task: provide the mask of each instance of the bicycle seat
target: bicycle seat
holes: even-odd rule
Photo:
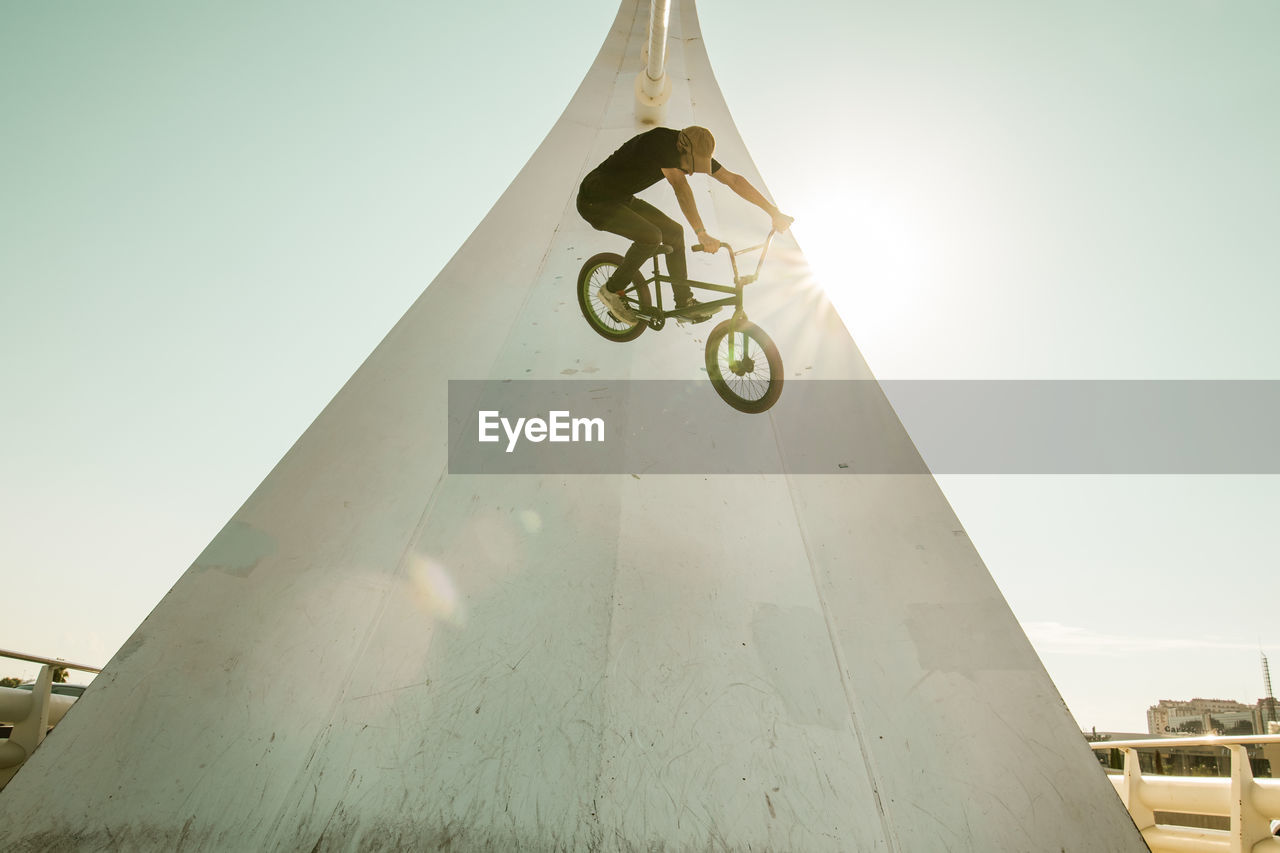
[[[661,254],[664,255],[672,253],[674,251],[674,247],[668,244],[663,243],[657,245],[653,252],[653,255],[657,255]]]

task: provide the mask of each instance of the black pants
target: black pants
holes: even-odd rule
[[[672,246],[673,250],[667,257],[667,269],[672,278],[679,282],[687,280],[687,268],[684,243],[684,230],[682,226],[653,206],[634,197],[619,201],[588,201],[579,196],[576,207],[584,219],[596,229],[613,233],[633,241],[622,262],[606,284],[607,289],[617,292],[624,290],[629,284],[645,259],[662,243]],[[692,294],[690,288],[682,284],[673,284],[673,291],[677,304],[686,301]]]

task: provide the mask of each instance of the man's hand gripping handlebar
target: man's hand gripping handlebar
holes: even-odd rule
[[[721,247],[729,248],[730,253],[733,254],[732,249],[726,244],[705,232],[701,232],[705,237],[704,242],[692,245],[690,250],[697,252],[717,253]],[[794,221],[794,217],[783,214],[779,211],[771,216],[772,226],[771,238],[773,233],[783,233],[789,230]]]

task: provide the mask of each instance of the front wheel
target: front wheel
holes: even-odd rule
[[[777,347],[765,332],[754,324],[745,320],[729,319],[716,326],[708,336],[706,346],[706,370],[715,390],[732,407],[746,413],[761,413],[771,408],[780,396],[783,384],[783,365]]]
[[[598,294],[624,259],[616,253],[600,253],[588,259],[580,271],[577,287],[577,297],[581,311],[594,331],[612,341],[623,342],[635,339],[645,330],[647,324],[642,318],[631,323],[614,316],[600,299]],[[637,271],[630,286],[623,291],[624,301],[634,310],[638,308],[649,309],[651,304],[648,286],[642,275]]]

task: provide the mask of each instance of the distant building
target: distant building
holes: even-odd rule
[[[1275,699],[1261,699],[1257,705],[1249,705],[1231,700],[1195,698],[1189,701],[1162,700],[1147,710],[1148,732],[1152,735],[1167,737],[1206,735],[1219,735],[1238,736],[1268,733],[1268,721],[1276,719]]]
[[[1261,721],[1264,725],[1260,727],[1259,733],[1271,733],[1270,729],[1280,722],[1280,702],[1274,696],[1268,696],[1259,700],[1258,705]]]

